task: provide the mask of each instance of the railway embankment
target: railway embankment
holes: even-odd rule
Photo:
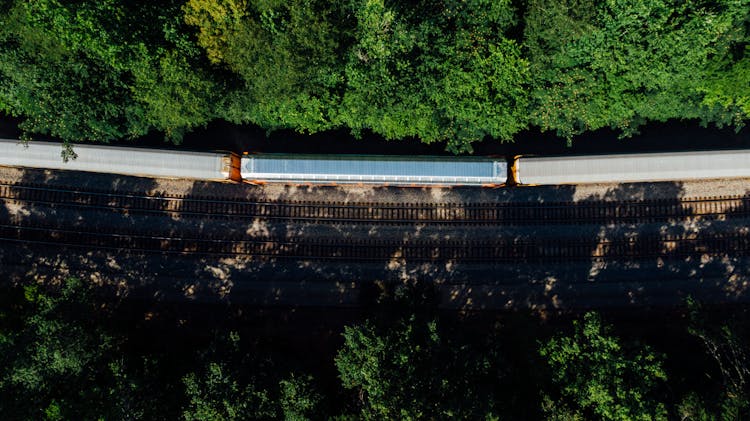
[[[54,282],[66,276],[77,276],[105,285],[122,294],[168,300],[226,300],[264,305],[358,306],[377,295],[385,284],[404,282],[431,282],[437,287],[443,306],[450,308],[555,308],[673,304],[693,294],[716,302],[746,300],[750,268],[750,200],[746,180],[728,180],[518,187],[505,189],[290,185],[258,185],[132,177],[0,167],[0,268],[3,278],[11,281],[35,277],[41,282]]]

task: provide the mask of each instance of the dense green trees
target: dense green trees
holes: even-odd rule
[[[217,97],[216,87],[211,74],[202,70],[203,52],[183,30],[180,2],[145,2],[41,0],[33,2],[5,2],[0,15],[0,107],[8,113],[24,118],[21,128],[30,133],[48,134],[69,141],[102,141],[141,136],[152,130],[162,131],[171,140],[179,140],[184,132],[216,117],[209,106]]]
[[[635,335],[615,334],[615,327],[591,312],[572,321],[545,322],[509,314],[471,320],[440,313],[422,297],[377,305],[365,320],[347,326],[335,352],[316,354],[306,366],[270,341],[281,334],[273,329],[264,335],[240,332],[225,326],[236,321],[220,319],[205,325],[206,311],[199,311],[200,324],[192,324],[178,314],[174,320],[158,305],[148,312],[151,328],[138,316],[133,319],[123,302],[100,298],[86,283],[71,278],[58,288],[5,288],[0,296],[0,411],[5,419],[179,419],[192,420],[287,419],[483,419],[745,419],[750,411],[747,309],[706,311],[693,306],[688,324],[679,318],[657,324],[659,336],[672,329],[668,342],[654,341],[640,324]],[[283,342],[300,332],[291,330]],[[701,381],[684,383],[686,376]]]
[[[105,331],[106,315],[98,309],[89,289],[78,280],[70,279],[57,294],[42,294],[37,287],[29,286],[24,289],[22,297],[18,290],[4,298],[0,336],[0,411],[5,419],[95,419],[99,417],[118,419],[143,416],[143,408],[133,393],[135,386],[126,370],[119,349],[119,340]]]
[[[747,350],[750,342],[750,326],[747,312],[745,308],[726,314],[714,313],[703,310],[698,302],[689,298],[688,303],[690,310],[690,324],[688,328],[690,333],[700,339],[706,352],[714,361],[720,375],[722,387],[717,396],[713,397],[714,405],[722,420],[739,419],[745,419],[750,417],[750,362],[750,355]],[[695,396],[689,396],[683,404],[683,411],[687,413],[704,411],[701,400]]]
[[[300,419],[317,418],[321,397],[315,390],[313,379],[307,375],[291,372],[284,367],[271,367],[272,361],[258,357],[241,344],[241,340],[237,332],[217,330],[215,337],[207,345],[196,345],[170,352],[152,347],[149,331],[132,326],[133,320],[122,326],[116,317],[123,311],[120,300],[105,300],[95,295],[93,287],[72,277],[57,289],[46,289],[33,285],[22,288],[3,289],[0,298],[0,413],[4,419],[92,420],[109,419],[191,420]],[[167,333],[171,342],[184,335],[175,325]]]
[[[548,129],[568,138],[587,131],[611,126],[627,137],[646,122],[696,118],[705,123],[741,125],[750,117],[750,60],[748,56],[750,0],[691,1],[665,0],[652,1],[534,0],[523,2],[480,0],[422,0],[407,2],[376,0],[327,1],[319,0],[172,0],[160,3],[77,0],[3,1],[0,7],[0,110],[23,118],[22,128],[29,134],[45,133],[67,140],[105,141],[160,131],[176,142],[187,131],[216,119],[253,124],[269,130],[286,128],[309,133],[344,127],[356,134],[370,130],[389,139],[416,137],[426,142],[443,142],[453,152],[470,151],[472,142],[488,137],[508,142],[524,128]]]
[[[389,4],[381,0],[353,1],[352,11],[357,21],[355,40],[345,58],[346,89],[339,113],[341,123],[355,130],[370,129],[390,139],[412,136],[420,138],[426,142],[445,141],[449,149],[455,151],[470,150],[470,143],[489,135],[507,141],[526,125],[528,64],[521,56],[520,45],[505,35],[516,22],[515,12],[508,1],[425,1]]]
[[[492,383],[499,380],[500,372],[496,365],[500,361],[494,345],[455,341],[440,328],[436,319],[428,320],[412,315],[387,326],[376,326],[371,322],[345,329],[343,346],[336,357],[336,364],[344,388],[355,390],[362,399],[360,416],[365,419],[442,419],[449,418],[472,419],[492,418],[500,411]]]
[[[693,1],[661,0],[645,2],[626,1],[550,0],[531,0],[525,19],[524,45],[528,48],[533,77],[532,123],[544,129],[554,130],[566,137],[602,127],[620,128],[625,135],[632,133],[644,122],[672,119],[697,119],[718,124],[739,123],[749,115],[741,109],[742,95],[734,93],[722,98],[722,85],[733,79],[742,89],[750,83],[750,79],[739,80],[736,76],[748,35],[746,25],[750,11],[750,1]]]
[[[346,43],[353,22],[337,2],[302,0],[289,1],[229,0],[216,1],[190,0],[183,7],[185,21],[198,29],[197,40],[211,62],[230,72],[224,76],[230,86],[217,111],[223,118],[236,123],[252,123],[268,129],[289,128],[307,132],[314,132],[335,127],[332,117],[338,104],[343,77],[338,58]]]
[[[574,322],[574,335],[551,338],[539,351],[545,357],[552,371],[552,380],[559,388],[559,400],[550,407],[551,415],[562,415],[571,418],[614,420],[641,420],[666,419],[666,406],[651,396],[658,383],[667,380],[661,358],[646,347],[629,350],[624,349],[618,338],[612,335],[596,314],[587,313],[583,322]]]
[[[250,352],[242,346],[240,335],[236,332],[221,332],[211,343],[207,349],[201,351],[198,360],[199,368],[184,375],[182,379],[186,401],[182,410],[182,418],[188,421],[217,420],[276,419],[298,420],[317,418],[321,399],[315,389],[311,376],[288,372],[288,367],[273,367],[273,361],[265,360]]]

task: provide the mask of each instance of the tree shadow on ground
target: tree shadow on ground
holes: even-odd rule
[[[683,183],[652,183],[622,184],[597,194],[579,195],[578,204],[617,202],[617,214],[628,215],[633,204],[644,203],[654,207],[681,207],[680,212],[641,223],[593,223],[576,225],[574,233],[558,231],[561,259],[550,259],[548,263],[519,265],[503,275],[517,279],[526,275],[530,287],[536,286],[536,294],[528,290],[499,297],[511,308],[514,300],[526,300],[522,305],[545,311],[574,308],[668,306],[679,305],[689,294],[713,302],[746,301],[748,272],[747,245],[747,191],[744,198],[722,203],[717,200],[710,215],[701,215],[706,210],[679,200],[686,194]],[[482,299],[495,295],[494,289],[484,286],[474,295],[460,296],[466,307],[483,308]],[[555,227],[547,227],[549,236]]]
[[[202,181],[156,179],[59,171],[7,169],[4,178],[27,185],[147,196],[160,204],[145,210],[142,201],[129,203],[130,208],[107,209],[107,204],[70,203],[61,195],[53,205],[33,201],[5,201],[0,209],[3,225],[43,229],[44,234],[2,239],[2,271],[5,279],[16,282],[32,278],[53,283],[71,274],[106,286],[121,295],[144,300],[242,304],[289,307],[313,306],[353,308],[373,302],[387,285],[429,282],[437,287],[442,307],[453,309],[506,309],[529,308],[544,312],[571,307],[672,305],[690,292],[715,300],[744,300],[748,268],[745,256],[735,251],[747,248],[747,200],[704,217],[685,203],[678,215],[657,213],[645,223],[627,217],[638,206],[677,206],[686,193],[683,183],[636,183],[584,188],[579,186],[544,186],[501,189],[298,185],[253,185]],[[453,206],[453,217],[460,220],[450,224],[381,222],[356,223],[330,219],[338,216],[323,213],[308,221],[288,214],[269,215],[252,209],[290,201],[306,206],[318,204],[358,205],[368,216],[382,207]],[[119,236],[116,248],[100,248],[91,243],[69,244],[54,237],[41,241],[50,229]],[[202,249],[209,242],[252,244],[264,253],[213,253]],[[478,204],[497,212],[495,220],[475,225],[460,222]],[[455,245],[468,244],[486,248],[489,259],[467,261]],[[228,215],[201,216],[198,211],[217,198],[227,203]],[[297,252],[321,244],[345,256],[322,259]],[[362,240],[385,244],[372,259],[358,259],[368,250],[350,250]],[[570,214],[591,215],[589,220],[566,220]],[[432,255],[414,255],[422,246],[434,249]],[[146,235],[163,238],[144,243]],[[550,209],[555,209],[556,217],[548,220]]]

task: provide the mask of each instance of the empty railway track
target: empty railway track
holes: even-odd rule
[[[681,199],[654,199],[619,201],[595,201],[528,203],[511,202],[481,203],[441,203],[437,204],[405,203],[249,200],[230,200],[212,197],[198,197],[183,195],[162,196],[126,194],[109,191],[80,190],[73,188],[52,188],[41,185],[0,183],[0,200],[8,203],[25,204],[34,203],[66,208],[96,209],[128,213],[160,214],[172,217],[216,219],[262,219],[323,223],[410,224],[442,224],[513,225],[647,223],[694,217],[713,219],[745,218],[750,216],[750,195]]]
[[[347,237],[325,238],[268,236],[256,238],[240,235],[225,236],[221,233],[207,238],[140,228],[100,230],[69,226],[64,222],[39,223],[21,222],[12,224],[0,219],[0,241],[33,245],[200,255],[239,256],[261,259],[376,261],[443,262],[452,261],[490,263],[544,263],[582,261],[634,260],[652,258],[665,260],[700,259],[706,255],[750,255],[750,234],[746,231],[675,235],[660,233],[632,237],[614,235],[611,239],[580,235],[561,238],[502,237],[486,239],[469,239],[351,238]],[[195,218],[262,218],[295,221],[345,222],[370,226],[375,223],[396,224],[476,224],[497,225],[584,224],[646,223],[693,217],[728,219],[749,217],[750,196],[739,196],[682,200],[670,199],[617,202],[499,203],[434,204],[252,201],[201,197],[139,195],[22,184],[0,184],[0,200],[20,204],[44,204],[54,207],[97,209],[129,213],[141,212]]]
[[[503,263],[536,263],[602,260],[627,260],[649,258],[668,260],[692,258],[700,259],[703,255],[723,255],[728,251],[740,255],[750,255],[750,236],[745,233],[724,233],[705,236],[687,235],[667,235],[606,239],[587,237],[558,239],[552,238],[499,238],[491,240],[447,239],[358,239],[346,238],[324,239],[316,238],[296,239],[268,237],[259,239],[231,240],[165,236],[158,233],[111,233],[32,226],[0,225],[0,239],[22,243],[51,245],[57,247],[78,247],[166,253],[317,260],[383,261],[401,259],[412,262],[436,262],[449,261]]]

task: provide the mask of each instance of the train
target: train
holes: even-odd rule
[[[25,142],[14,139],[0,139],[0,166],[8,166],[112,173],[140,176],[197,179],[253,183],[370,184],[400,186],[421,186],[425,185],[498,187],[509,186],[661,181],[750,177],[750,150],[738,150],[548,157],[522,156],[500,157],[391,156],[381,155],[317,155],[214,152],[195,152],[83,144],[73,144],[76,159],[63,160],[61,143],[35,141]]]

